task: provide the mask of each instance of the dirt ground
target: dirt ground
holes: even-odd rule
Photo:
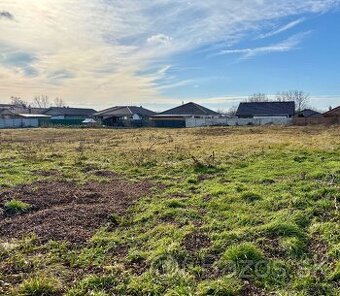
[[[57,240],[65,240],[77,244],[83,243],[92,236],[99,226],[107,222],[112,214],[122,215],[128,207],[141,197],[146,195],[151,190],[151,186],[148,182],[132,183],[117,177],[112,177],[109,181],[104,183],[92,182],[81,186],[77,185],[72,182],[60,181],[42,181],[27,185],[19,186],[15,188],[0,191],[0,239],[20,238],[34,232],[42,242],[50,239]],[[29,212],[12,215],[3,210],[5,202],[13,199],[22,201],[31,205]]]

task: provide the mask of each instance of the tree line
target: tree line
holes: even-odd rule
[[[31,107],[36,108],[41,108],[60,107],[64,107],[66,106],[66,102],[61,98],[57,97],[52,100],[47,96],[45,95],[41,95],[39,96],[35,96],[31,101],[23,99],[20,97],[12,96],[10,99],[10,104],[17,106],[21,106],[27,108]]]

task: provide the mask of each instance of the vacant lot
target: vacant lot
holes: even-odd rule
[[[95,295],[171,295],[340,295],[340,128],[255,127],[235,128],[224,127],[181,130],[142,129],[138,130],[102,130],[48,129],[0,131],[0,295]]]

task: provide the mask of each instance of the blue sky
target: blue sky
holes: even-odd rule
[[[28,100],[42,94],[54,97],[61,97],[70,105],[93,107],[99,109],[114,105],[140,105],[159,110],[179,104],[183,101],[195,101],[212,108],[227,109],[256,91],[274,95],[279,91],[299,89],[311,94],[311,106],[321,109],[340,104],[340,0],[212,0],[208,1],[156,0],[44,0],[5,0],[0,2],[0,102],[7,102],[10,96],[20,96]]]

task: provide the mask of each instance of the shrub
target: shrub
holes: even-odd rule
[[[233,296],[240,295],[241,290],[242,288],[242,284],[239,280],[232,278],[224,278],[215,280],[209,281],[207,281],[200,283],[197,289],[197,293],[196,294],[200,296]]]
[[[42,276],[36,277],[25,280],[19,287],[18,290],[15,295],[24,296],[54,296],[61,295],[62,290],[60,282],[57,279],[49,277]]]
[[[28,204],[18,200],[13,200],[6,202],[4,205],[5,211],[11,214],[21,213],[27,211],[31,206]]]

